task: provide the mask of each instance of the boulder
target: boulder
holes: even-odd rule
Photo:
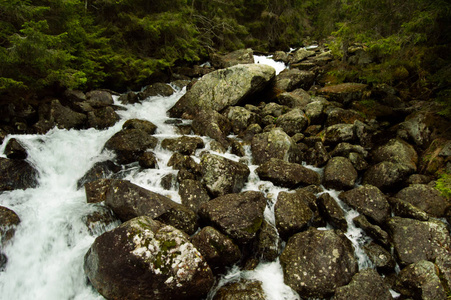
[[[383,225],[390,216],[390,206],[385,196],[377,187],[369,185],[363,185],[348,191],[340,193],[339,198],[351,207],[355,209],[360,213],[364,215],[377,224]]]
[[[398,259],[399,264],[404,266],[424,260],[432,261],[442,253],[448,252],[451,245],[449,232],[445,224],[439,220],[421,221],[406,218],[394,217],[387,222],[391,235],[396,256]]]
[[[330,188],[338,190],[345,190],[353,188],[356,182],[358,174],[350,160],[344,157],[337,156],[330,159],[325,167],[324,172],[324,184],[326,188]]]
[[[289,60],[291,64],[295,64],[300,62],[308,57],[315,55],[315,51],[304,49],[306,48],[300,48],[294,52],[291,56]]]
[[[345,214],[343,210],[334,198],[327,193],[322,193],[318,198],[316,202],[320,213],[324,220],[325,220],[329,223],[334,227],[343,231],[343,232],[347,232],[348,228],[347,222],[345,216]]]
[[[288,112],[289,113],[284,114],[277,118],[276,123],[275,123],[277,127],[281,127],[284,131],[284,132],[290,136],[292,136],[297,133],[302,133],[307,127],[309,122],[308,119],[303,111],[297,108],[295,108]]]
[[[320,88],[316,93],[323,96],[330,101],[335,101],[346,105],[354,101],[362,100],[361,99],[368,87],[366,84],[356,83],[344,83],[340,84],[332,85]]]
[[[353,110],[348,109],[336,108],[335,108],[330,111],[329,111],[327,115],[326,126],[331,126],[337,124],[354,124],[355,121],[358,120],[362,122],[364,121],[364,118],[361,113],[358,112]]]
[[[277,95],[277,100],[280,104],[290,108],[299,108],[303,109],[310,103],[311,99],[311,97],[309,93],[308,93],[304,90],[300,88],[290,92],[283,92]]]
[[[114,104],[114,102],[111,93],[108,92],[103,90],[94,90],[87,93],[86,94],[86,100],[88,104],[94,108],[99,108],[109,106]]]
[[[54,122],[57,127],[61,129],[74,129],[72,128],[78,129],[83,128],[87,120],[87,116],[85,114],[74,111],[68,107],[62,105],[59,100],[55,100],[51,101],[50,105],[49,116],[45,119],[51,122]]]
[[[368,299],[368,300],[372,299],[387,300],[393,299],[388,287],[383,278],[373,269],[364,269],[359,272],[353,276],[351,281],[348,285],[337,288],[334,296],[334,300]]]
[[[213,54],[211,58],[212,60],[212,64],[214,67],[219,69],[226,68],[241,64],[254,64],[253,50],[249,48],[245,49],[241,49],[228,53],[224,55]]]
[[[5,148],[4,152],[8,159],[26,159],[28,155],[26,151],[26,150],[17,139],[13,138],[11,138],[8,142]]]
[[[88,112],[87,117],[87,123],[88,127],[96,128],[97,129],[102,130],[111,127],[119,121],[120,119],[119,115],[115,112],[113,108],[109,106],[101,108],[100,108],[90,112]]]
[[[197,228],[197,217],[194,212],[182,205],[177,203],[162,195],[153,192],[131,183],[126,180],[119,180],[111,179],[103,183],[107,186],[100,190],[105,192],[105,205],[111,208],[121,221],[126,221],[139,216],[147,216],[173,226],[189,234],[193,234]]]
[[[231,124],[233,132],[238,135],[245,130],[251,125],[259,122],[260,118],[256,113],[249,110],[243,107],[236,106],[232,106],[227,109],[224,114],[229,120]]]
[[[390,197],[388,200],[392,208],[394,215],[396,216],[414,219],[422,221],[428,221],[429,219],[429,215],[424,211],[415,206],[410,202],[405,201],[397,198],[395,197]],[[411,201],[411,199],[408,200]]]
[[[311,147],[308,147],[305,151],[304,149],[304,153],[303,157],[307,164],[312,165],[318,167],[323,167],[328,162],[330,158],[330,154],[328,153],[324,144],[320,141],[315,141],[313,138],[313,145],[308,145]],[[303,140],[307,142],[308,138]]]
[[[437,268],[434,263],[425,260],[421,260],[406,267],[399,272],[394,288],[404,296],[407,297],[413,297],[414,299],[431,300],[443,300],[447,299],[447,295],[441,282]]]
[[[150,151],[145,151],[145,152],[141,154],[138,158],[138,162],[140,166],[141,167],[145,169],[154,168],[158,168],[158,162],[156,157],[154,153]]]
[[[174,93],[174,89],[169,85],[165,83],[161,83],[157,82],[158,83],[155,83],[145,87],[143,91],[138,93],[138,95],[139,99],[143,100],[149,97],[159,96],[163,96],[167,97],[172,95]]]
[[[84,265],[85,273],[95,289],[107,299],[160,299],[165,300],[174,299],[199,299],[205,296],[213,285],[214,279],[212,272],[205,260],[199,252],[189,241],[185,234],[171,226],[163,224],[148,217],[142,216],[128,221],[116,228],[97,237],[85,256]]]
[[[12,239],[14,235],[16,227],[20,223],[20,219],[18,215],[12,210],[6,207],[0,206],[0,246],[5,245],[8,241]]]
[[[250,171],[246,165],[215,154],[205,153],[201,159],[200,165],[202,177],[202,182],[206,187],[210,194],[214,196],[219,196],[231,193],[236,193],[240,192],[246,182],[247,182]]]
[[[87,183],[100,179],[105,178],[109,178],[114,177],[115,174],[122,170],[122,168],[114,163],[114,162],[110,160],[105,160],[107,161],[98,162],[86,172],[84,176],[80,178],[77,182],[77,188],[79,189],[83,187]]]
[[[136,119],[129,119],[123,124],[122,129],[126,130],[127,129],[135,129],[143,131],[150,135],[154,134],[158,127],[151,122],[146,120]]]
[[[296,150],[297,148],[295,143],[281,128],[275,128],[270,131],[257,134],[253,137],[251,145],[251,149],[253,158],[255,164],[261,164],[273,158],[281,159],[287,162],[292,162],[296,160]]]
[[[259,166],[256,171],[261,180],[267,180],[272,182],[277,185],[294,189],[295,188],[300,186],[313,185],[319,185],[320,181],[320,177],[318,173],[308,168],[296,163],[289,163],[284,160],[276,158],[272,158],[267,161]]]
[[[133,162],[138,161],[139,157],[148,149],[154,149],[157,144],[158,139],[152,136],[147,132],[143,130],[139,129],[122,129],[122,130],[113,135],[105,144],[105,149],[113,151],[116,155],[117,163],[124,164],[128,164]]]
[[[83,216],[82,220],[86,225],[91,236],[96,237],[111,229],[113,225],[115,227],[120,226],[121,222],[120,221],[109,208],[99,204],[94,204],[95,210],[88,214]]]
[[[259,281],[243,279],[239,279],[241,281],[228,283],[223,286],[218,290],[212,300],[263,300],[267,299],[264,291],[262,287],[262,283]]]
[[[322,101],[316,100],[307,104],[304,109],[305,113],[305,114],[310,121],[310,124],[322,124],[326,115],[325,115],[324,111],[325,109],[325,105]]]
[[[221,196],[201,205],[198,213],[203,221],[218,229],[239,244],[246,244],[256,237],[257,233],[260,228],[263,221],[263,215],[266,205],[266,200],[262,192],[248,191],[237,194],[229,194]]]
[[[380,273],[387,273],[389,274],[394,272],[396,266],[396,262],[390,252],[375,242],[371,242],[362,246],[365,253],[369,259]]]
[[[161,147],[170,151],[174,152],[178,152],[185,155],[193,155],[196,150],[205,147],[203,140],[199,137],[182,136],[177,138],[170,138],[164,139],[161,143]]]
[[[279,192],[276,203],[274,207],[275,223],[277,229],[282,239],[286,240],[296,233],[307,229],[313,217],[313,213],[308,204],[308,202],[304,199],[308,197],[315,199],[314,194],[301,190],[294,192]]]
[[[360,228],[370,237],[381,244],[387,246],[385,247],[390,247],[390,235],[379,226],[370,223],[364,215],[359,215],[352,220],[355,225]]]
[[[124,94],[121,94],[118,99],[123,105],[139,103],[140,101],[138,94],[138,93],[131,91]]]
[[[328,144],[336,144],[344,142],[352,143],[356,138],[356,137],[353,124],[347,124],[342,123],[333,125],[327,127],[325,131],[325,143]]]
[[[180,182],[178,191],[181,199],[181,203],[192,210],[197,213],[200,206],[204,203],[209,202],[210,198],[207,191],[203,185],[199,181],[190,179],[185,179]]]
[[[296,69],[285,69],[276,76],[275,81],[275,88],[279,90],[289,92],[298,88],[301,88],[307,90],[311,87],[315,78],[315,73],[311,71],[308,71]]]
[[[331,230],[321,230],[311,227],[306,231],[298,233],[293,236],[289,239],[285,248],[280,257],[280,261],[283,269],[284,277],[284,282],[303,297],[315,297],[324,298],[332,295],[338,287],[348,284],[358,269],[357,261],[354,255],[354,250],[351,243],[343,233],[338,232]]]
[[[432,187],[428,185],[424,184],[413,184],[403,189],[396,194],[396,197],[401,200],[409,203],[432,216],[437,218],[446,217],[446,211],[451,208],[451,202],[441,195],[439,191]]]
[[[33,188],[38,185],[38,173],[36,169],[26,161],[24,160],[11,159],[0,157],[0,191],[6,191],[18,189],[22,189]]]
[[[363,176],[362,183],[372,185],[380,189],[385,192],[390,192],[397,191],[401,186],[402,181],[407,177],[410,172],[408,168],[404,165],[398,163],[394,163],[389,161],[384,161],[371,166],[365,171]]]
[[[407,173],[412,173],[417,170],[418,156],[415,150],[411,145],[404,141],[399,139],[391,139],[390,141],[371,152],[372,159],[373,163],[378,163],[386,161],[401,165],[405,168]]]
[[[211,137],[213,139],[219,142],[223,147],[227,148],[229,145],[227,138],[232,128],[230,123],[228,119],[222,115],[215,111],[209,109],[205,109],[207,110],[200,111],[196,114],[192,123],[192,128],[194,132],[199,135]]]
[[[275,74],[274,68],[263,64],[241,64],[228,68],[215,71],[204,76],[192,86],[192,87],[169,111],[170,117],[180,117],[184,113],[194,115],[199,111],[210,109],[217,111],[221,111],[228,107],[242,103],[252,95],[266,87],[270,81],[274,78]]]
[[[214,273],[219,273],[224,271],[226,267],[233,265],[241,259],[241,252],[238,246],[229,238],[211,226],[207,226],[190,238],[191,242],[201,254],[208,264]]]

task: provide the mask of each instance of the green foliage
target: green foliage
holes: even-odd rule
[[[451,199],[451,175],[444,173],[446,174],[442,174],[438,180],[437,179],[435,188],[440,191],[441,195],[447,198],[447,199]]]

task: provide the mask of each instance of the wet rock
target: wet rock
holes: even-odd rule
[[[0,191],[6,191],[18,189],[22,189],[33,188],[38,185],[38,173],[29,163],[24,160],[20,160],[4,158],[0,157]]]
[[[121,96],[117,99],[124,105],[131,104],[139,103],[140,101],[138,94],[135,92],[127,92],[127,93],[120,95]]]
[[[363,185],[348,191],[344,192],[339,195],[339,198],[347,204],[359,212],[378,224],[383,225],[390,215],[390,207],[388,202],[385,196],[377,187],[369,185]]]
[[[294,162],[296,155],[296,145],[292,139],[280,128],[275,128],[270,131],[255,135],[252,140],[251,147],[253,158],[255,164],[261,164],[273,158],[281,159],[287,162]]]
[[[220,55],[214,54],[211,58],[213,67],[221,69],[235,66],[241,64],[254,64],[253,50],[249,48],[245,49],[241,49],[225,54],[227,55]]]
[[[223,286],[218,290],[212,300],[263,300],[267,299],[262,287],[262,285],[260,281],[241,279],[240,281],[236,282],[229,283]]]
[[[290,163],[283,160],[275,158],[271,158],[266,162],[262,164],[256,169],[256,173],[257,173],[261,180],[267,180],[272,182],[276,185],[279,185],[284,187],[288,187],[293,189],[300,186],[313,185],[311,184],[317,185],[320,183],[320,179],[319,174],[314,171],[299,164],[295,163]]]
[[[406,218],[394,217],[389,220],[387,224],[390,230],[396,255],[400,264],[404,266],[424,260],[432,261],[442,253],[446,253],[451,245],[449,232],[446,226],[443,222],[436,220],[425,221],[425,222]]]
[[[146,87],[142,92],[138,93],[138,95],[139,99],[143,100],[149,97],[158,96],[162,96],[166,97],[171,96],[174,92],[173,88],[167,84],[165,83],[155,83]]]
[[[124,180],[111,180],[104,182],[107,186],[102,190],[105,190],[105,204],[112,209],[115,214],[123,221],[126,221],[139,216],[147,216],[173,226],[189,234],[193,234],[197,228],[197,217],[194,212],[182,205],[175,202],[164,196],[143,188]]]
[[[12,239],[14,235],[16,227],[20,223],[20,219],[18,215],[12,210],[6,207],[0,206],[0,246],[5,245],[8,241]]]
[[[255,249],[254,256],[260,260],[271,261],[275,261],[280,254],[282,247],[282,242],[280,238],[277,230],[274,226],[267,222],[268,221],[263,220],[263,221],[257,236]]]
[[[113,151],[116,155],[117,162],[121,164],[126,164],[138,161],[139,157],[147,150],[154,149],[157,144],[158,139],[152,136],[147,132],[143,130],[139,129],[123,129],[115,134],[107,141],[105,145],[105,149]]]
[[[232,240],[211,226],[207,226],[193,236],[191,238],[191,242],[202,255],[214,273],[220,273],[224,271],[227,266],[230,266],[239,261],[241,257],[241,252],[238,246],[234,244]]]
[[[396,262],[390,252],[385,249],[381,246],[373,242],[371,242],[363,246],[363,250],[370,260],[374,265],[379,272],[385,273],[391,273],[395,271]]]
[[[111,226],[116,225],[115,227],[119,226],[121,222],[112,212],[110,209],[102,205],[96,205],[96,210],[83,217],[83,220],[87,227],[89,232],[92,236],[96,237],[107,231],[107,230],[111,229]]]
[[[436,266],[431,262],[425,260],[421,260],[406,267],[398,274],[395,289],[403,295],[407,297],[412,297],[415,299],[433,300],[447,299],[446,293],[440,281],[439,275]]]
[[[129,119],[123,124],[122,129],[135,129],[143,131],[150,135],[154,134],[158,127],[151,122],[146,120],[136,119]]]
[[[335,101],[340,103],[347,104],[351,103],[353,101],[360,100],[367,88],[367,84],[355,83],[341,83],[343,84],[332,85],[321,88],[317,91],[318,94],[324,96],[327,100],[331,101]]]
[[[169,166],[177,170],[185,170],[190,172],[194,175],[200,174],[200,166],[196,163],[192,157],[187,155],[183,155],[177,152],[172,155],[167,164],[167,166]]]
[[[228,119],[222,115],[215,111],[206,109],[197,113],[192,123],[192,128],[195,133],[199,135],[207,136],[219,142],[223,147],[227,148],[229,145],[227,138],[227,136],[230,132],[232,127]]]
[[[313,212],[309,207],[307,202],[304,198],[310,197],[313,198],[317,198],[311,193],[300,190],[295,192],[281,192],[278,194],[277,201],[274,207],[275,223],[277,229],[282,239],[286,240],[293,235],[298,232],[305,230],[308,226],[313,217]]]
[[[202,182],[213,196],[220,196],[231,193],[239,193],[246,182],[247,182],[250,171],[248,167],[244,164],[225,158],[221,156],[208,153],[205,153],[201,159],[200,165],[202,177]]]
[[[97,109],[88,113],[87,123],[88,127],[90,127],[95,128],[100,130],[105,129],[111,127],[119,121],[120,119],[119,115],[116,113],[112,107],[108,106],[109,107],[105,107]]]
[[[232,130],[235,134],[239,134],[248,128],[252,124],[259,123],[260,117],[256,113],[252,112],[247,109],[243,107],[235,106],[231,106],[233,107],[228,108],[224,114],[229,120],[232,126]]]
[[[439,191],[432,187],[428,185],[422,184],[413,184],[403,189],[396,194],[396,197],[401,200],[409,203],[421,210],[429,214],[434,217],[439,217],[437,218],[445,217],[447,210],[451,208],[451,203],[447,199],[441,195]]]
[[[85,114],[76,112],[68,107],[64,106],[57,100],[53,100],[50,105],[49,117],[45,119],[49,121],[55,123],[58,128],[63,129],[74,129],[72,128],[78,129],[82,128],[85,124],[87,117]]]
[[[195,116],[196,112],[208,109],[220,111],[228,107],[242,103],[253,94],[262,90],[275,76],[275,71],[272,67],[261,64],[241,64],[225,69],[218,70],[210,73],[204,76],[198,81],[193,86],[169,111],[170,117],[180,117],[184,112]]]
[[[330,144],[336,144],[344,142],[352,143],[355,139],[356,138],[354,130],[354,125],[352,124],[336,124],[326,128],[325,133],[325,143]]]
[[[262,133],[263,130],[259,124],[252,124],[248,126],[245,131],[240,133],[238,137],[242,139],[245,143],[250,143],[254,137],[256,135]]]
[[[389,202],[395,215],[401,217],[416,219],[421,221],[425,221],[429,220],[429,215],[409,202],[394,197],[390,197]]]
[[[114,104],[114,102],[112,96],[109,92],[101,90],[96,90],[86,93],[86,100],[88,104],[94,108],[99,108],[109,106]]]
[[[213,285],[214,279],[211,270],[200,253],[189,241],[185,234],[171,226],[163,224],[148,217],[139,217],[127,221],[117,228],[103,234],[96,239],[85,256],[84,269],[87,276],[94,287],[101,294],[108,299],[199,299],[205,296]]]
[[[196,180],[187,179],[180,182],[179,187],[179,194],[181,198],[181,203],[192,210],[197,213],[200,206],[204,203],[209,202],[210,198],[207,191],[204,187],[200,182]]]
[[[149,151],[147,151],[143,153],[138,157],[138,162],[140,166],[141,167],[146,169],[151,168],[157,168],[158,166],[157,159],[154,153]]]
[[[308,71],[296,69],[285,69],[276,76],[275,81],[275,88],[279,90],[289,92],[298,88],[302,88],[308,90],[312,85],[315,78],[315,73],[311,71]]]
[[[107,161],[99,162],[95,163],[93,167],[92,167],[86,172],[84,176],[77,181],[77,188],[79,189],[83,187],[87,183],[94,181],[98,179],[106,178],[110,178],[123,169],[112,161],[107,159]]]
[[[8,159],[26,159],[28,155],[25,148],[23,147],[17,139],[13,138],[11,138],[8,142],[5,148],[4,152]]]
[[[389,247],[390,243],[390,239],[389,234],[380,227],[381,226],[375,225],[370,223],[364,215],[359,215],[353,219],[353,223],[358,227],[364,230],[364,231],[368,236],[382,244],[388,247]]]
[[[185,155],[193,155],[196,150],[205,147],[203,140],[199,137],[182,136],[178,138],[172,138],[164,139],[161,143],[161,147],[165,149],[169,150],[173,152],[178,152]]]
[[[345,190],[353,188],[356,182],[358,174],[354,167],[349,159],[339,156],[337,156],[330,159],[327,164],[324,170],[324,185],[328,188],[339,190]]]
[[[353,276],[351,281],[348,285],[337,288],[334,296],[334,300],[366,299],[373,299],[388,300],[393,299],[388,287],[381,276],[373,269],[364,269],[359,272]]]
[[[323,218],[334,227],[343,231],[343,232],[347,232],[348,227],[344,212],[343,210],[334,198],[327,193],[323,193],[318,197],[317,201],[317,205],[320,213]]]
[[[315,141],[312,146],[307,149],[304,153],[304,158],[306,162],[310,165],[312,165],[318,167],[323,167],[329,160],[331,158],[324,145],[321,141]],[[306,138],[304,141],[307,140]]]
[[[229,194],[221,196],[201,205],[199,211],[199,216],[206,222],[231,238],[239,244],[247,244],[255,237],[263,221],[263,213],[266,206],[266,201],[263,193],[252,191],[248,191],[238,194]]]
[[[402,181],[407,177],[409,173],[409,169],[404,165],[398,163],[394,163],[389,161],[384,161],[369,167],[365,172],[362,179],[363,184],[369,184],[375,186],[385,192],[392,192],[401,186]]]
[[[315,51],[309,50],[304,49],[306,48],[300,48],[294,52],[291,56],[290,59],[290,63],[293,64],[299,63],[301,61],[307,58],[308,57],[315,55]]]
[[[315,228],[309,228],[307,231],[298,233],[291,237],[288,242],[285,249],[280,257],[280,261],[284,272],[284,282],[298,293],[304,297],[327,297],[333,294],[336,288],[347,284],[351,281],[352,277],[358,270],[357,262],[354,256],[354,251],[350,241],[346,238],[344,234],[330,230],[319,230]]]
[[[289,113],[284,114],[277,118],[276,122],[276,126],[281,127],[284,131],[284,132],[290,136],[292,136],[297,133],[301,133],[305,130],[308,125],[308,120],[306,116],[302,110],[295,108],[288,112]]]

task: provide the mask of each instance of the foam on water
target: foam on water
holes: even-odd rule
[[[269,65],[273,67],[276,71],[276,75],[278,74],[285,69],[286,69],[286,67],[285,63],[276,61],[270,58],[273,56],[266,56],[254,55],[254,59],[255,63]]]

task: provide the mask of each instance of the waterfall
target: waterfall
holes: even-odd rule
[[[126,109],[118,112],[122,120],[108,130],[64,130],[55,128],[43,135],[11,135],[6,138],[0,148],[0,156],[4,153],[5,146],[11,138],[16,138],[28,151],[28,161],[39,171],[39,186],[32,189],[8,191],[0,194],[0,204],[13,210],[19,215],[21,222],[17,228],[13,239],[1,250],[8,258],[5,270],[0,273],[0,293],[3,299],[40,299],[53,300],[76,299],[83,300],[104,298],[88,284],[83,269],[84,256],[98,234],[116,227],[118,222],[91,233],[85,222],[86,216],[101,209],[101,205],[87,203],[84,189],[77,189],[77,182],[95,163],[115,158],[113,154],[103,149],[105,142],[119,130],[127,119],[135,118],[148,120],[157,125],[158,129],[155,135],[160,142],[165,138],[178,136],[165,112],[184,94],[185,90],[179,90],[169,97],[150,97],[141,103],[130,105],[122,105],[115,99],[117,105],[122,106]],[[299,296],[284,284],[282,269],[278,260],[270,263],[266,262],[260,263],[254,271],[241,271],[237,268],[232,268],[220,280],[221,284],[243,278],[260,280],[269,299],[299,299]],[[175,170],[166,166],[171,154],[158,144],[154,151],[156,156],[159,168],[142,170],[132,165],[126,170],[125,179],[143,187],[164,195],[179,203],[180,201],[176,186],[169,190],[162,189],[160,182],[166,174],[176,174]],[[250,164],[251,160],[250,147],[246,147],[247,156],[243,159],[248,161],[251,172],[248,183],[243,190],[258,190],[264,192],[269,201],[264,216],[269,223],[274,224],[274,206],[279,192],[288,190],[260,180],[255,172],[256,166]],[[198,152],[209,149],[210,138],[203,137],[206,147]],[[229,152],[222,155],[235,160],[240,159]],[[259,63],[274,63],[273,61],[257,57]],[[367,260],[363,257],[359,261],[363,267]],[[352,240],[354,234],[348,232],[348,236]],[[357,240],[353,244],[357,249],[359,244]],[[282,65],[276,64],[279,71]]]

